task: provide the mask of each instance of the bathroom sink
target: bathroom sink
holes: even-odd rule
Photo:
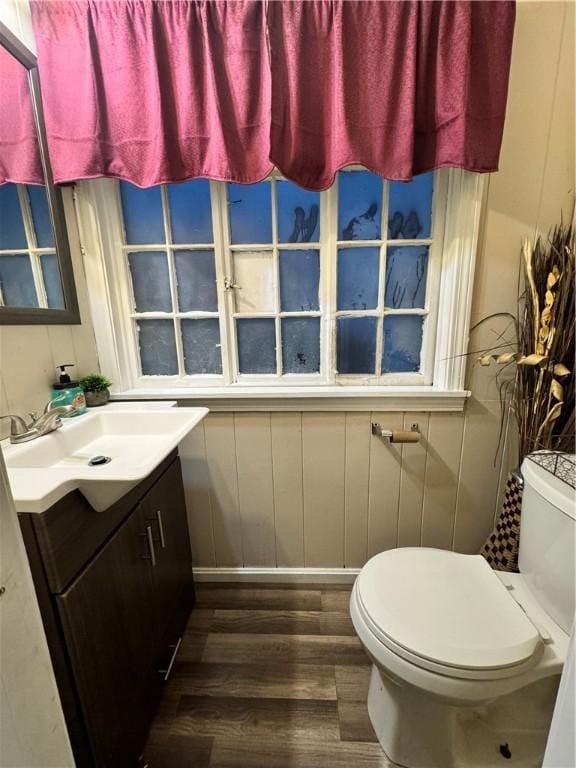
[[[206,408],[175,408],[168,406],[127,405],[115,404],[88,411],[85,415],[64,420],[60,429],[27,443],[15,446],[4,440],[2,445],[13,497],[18,512],[41,513],[72,490],[78,489],[97,512],[105,510],[150,473],[209,412]]]

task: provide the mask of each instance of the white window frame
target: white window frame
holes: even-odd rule
[[[232,291],[225,290],[224,277],[233,278],[224,182],[211,182],[218,301],[220,312],[223,376],[140,376],[135,326],[127,308],[132,307],[131,284],[126,258],[118,258],[122,251],[158,250],[158,246],[124,246],[118,182],[111,180],[80,182],[74,193],[101,369],[115,382],[113,391],[117,397],[138,399],[193,398],[219,410],[426,410],[461,411],[469,393],[464,390],[465,357],[468,341],[474,269],[483,190],[483,176],[457,169],[444,169],[436,174],[425,310],[383,310],[383,272],[379,293],[379,312],[386,314],[425,314],[429,332],[424,333],[421,374],[386,374],[381,378],[367,375],[339,376],[335,370],[335,317],[347,312],[335,312],[336,278],[337,224],[336,189],[321,194],[320,223],[322,233],[328,233],[319,245],[321,265],[321,346],[323,374],[236,375],[235,344],[226,342],[235,335]],[[381,268],[385,268],[386,240],[380,242]],[[428,240],[399,240],[396,245],[427,244]],[[382,234],[387,231],[386,218],[387,205],[382,205]],[[179,360],[182,365],[180,334],[175,333]],[[290,246],[312,250],[313,242]],[[258,250],[257,245],[233,246],[237,249]],[[143,316],[168,317],[159,312]],[[351,241],[348,245],[361,246],[363,241]],[[189,247],[205,249],[210,246],[196,244]],[[278,246],[273,246],[276,264]],[[197,312],[179,316],[201,316]],[[165,204],[167,190],[161,190]],[[381,354],[381,338],[376,353]],[[171,288],[175,291],[171,270]]]

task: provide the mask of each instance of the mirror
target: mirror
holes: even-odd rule
[[[36,58],[5,25],[0,23],[0,324],[79,324],[80,320],[66,228],[61,190],[54,185],[48,155]]]

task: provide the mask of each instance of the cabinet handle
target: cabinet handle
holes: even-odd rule
[[[161,511],[159,508],[156,512],[156,516],[157,520],[160,539],[161,548],[164,549],[166,548],[163,527]]]
[[[151,526],[146,526],[146,533],[138,534],[141,536],[146,537],[149,551],[149,555],[141,555],[142,559],[150,560],[154,568],[156,565],[156,558],[155,554],[154,543]]]
[[[162,669],[158,670],[159,674],[164,675],[164,681],[166,682],[171,674],[172,668],[176,658],[182,639],[180,636],[175,646],[168,646],[173,648],[173,652],[169,663],[167,669]]]

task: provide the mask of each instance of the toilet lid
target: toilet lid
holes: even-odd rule
[[[356,587],[363,611],[369,620],[373,630],[386,644],[386,638],[413,655],[445,666],[475,670],[495,669],[519,664],[532,656],[539,644],[539,634],[521,608],[508,593],[506,588],[482,557],[424,548],[402,548],[379,553],[365,565],[357,579]]]

